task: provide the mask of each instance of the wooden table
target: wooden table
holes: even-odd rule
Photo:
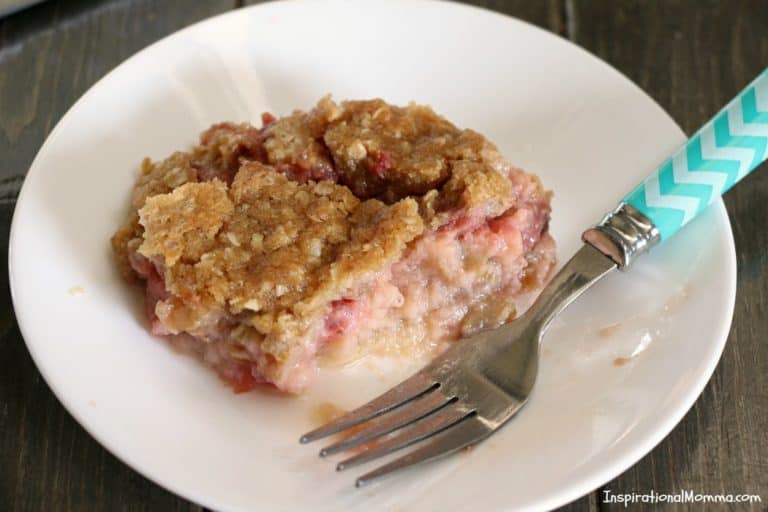
[[[703,493],[761,493],[763,502],[752,509],[765,511],[768,506],[768,227],[768,173],[763,165],[726,196],[738,253],[738,289],[733,327],[723,357],[700,399],[673,432],[646,457],[611,482],[563,508],[567,510],[621,510],[623,505],[601,504],[602,488],[618,492],[673,492],[688,488]],[[471,2],[527,20],[567,38],[615,66],[659,102],[688,133],[695,129],[768,64],[768,2],[755,0],[706,1],[698,0],[653,1],[571,0],[476,0]],[[234,0],[52,0],[0,20],[0,237],[3,242],[2,259],[5,267],[7,237],[17,190],[39,146],[62,115],[94,82],[131,54],[169,33],[200,19],[251,3]],[[0,300],[0,511],[146,511],[202,510],[197,506],[173,495],[135,473],[102,448],[68,415],[42,380],[25,347],[14,318],[7,280],[2,276]],[[669,506],[669,510],[688,510],[690,506]]]

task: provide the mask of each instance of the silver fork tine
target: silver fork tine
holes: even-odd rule
[[[433,436],[437,434],[468,416],[473,411],[462,405],[450,405],[441,409],[433,414],[399,430],[391,437],[377,439],[365,446],[365,451],[337,464],[337,471],[341,471],[357,465],[365,463]]]
[[[396,471],[439,458],[456,452],[480,441],[492,433],[493,429],[487,425],[477,416],[473,415],[448,428],[423,445],[404,456],[380,467],[356,479],[356,486],[361,487],[377,479]]]
[[[370,440],[394,431],[429,415],[449,403],[450,399],[437,390],[431,390],[390,412],[384,414],[374,419],[362,430],[350,436],[324,448],[320,452],[321,458],[356,446]]]
[[[307,443],[342,431],[392,410],[411,401],[429,391],[435,389],[438,385],[435,380],[428,378],[423,373],[418,373],[391,389],[360,407],[300,437],[300,443]]]

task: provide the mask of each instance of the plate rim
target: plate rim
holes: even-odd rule
[[[171,39],[196,30],[203,25],[218,23],[224,18],[242,16],[259,9],[265,9],[277,2],[268,2],[228,11],[205,18],[168,34],[138,50],[106,73],[90,86],[67,110],[58,121],[38,150],[28,169],[16,200],[9,234],[8,257],[9,286],[16,322],[30,356],[47,386],[67,412],[97,443],[129,468],[158,486],[182,498],[211,509],[220,508],[205,496],[178,487],[172,482],[164,480],[152,470],[133,463],[129,454],[105,441],[100,434],[88,426],[76,404],[66,398],[48,375],[40,355],[28,340],[29,326],[17,312],[18,278],[14,276],[17,233],[19,229],[17,214],[29,188],[27,178],[37,171],[40,158],[76,110],[106,81],[143,54]],[[720,326],[719,332],[713,337],[718,343],[698,379],[690,384],[677,406],[659,420],[646,436],[639,441],[634,449],[626,449],[615,456],[611,462],[592,472],[592,477],[576,479],[568,485],[538,499],[535,503],[535,509],[551,509],[565,505],[596,490],[601,486],[623,473],[651,451],[666,438],[692,408],[711,379],[721,359],[733,321],[737,284],[737,260],[732,227],[723,199],[719,198],[709,207],[716,210],[717,219],[724,224],[725,243],[728,247],[723,269],[727,286],[721,295],[727,300],[726,319]],[[572,41],[528,21],[483,7],[444,0],[397,0],[401,5],[430,4],[437,9],[453,9],[473,11],[502,18],[507,22],[517,23],[535,31],[557,39],[585,55],[608,72],[616,75],[647,99],[680,133],[681,137],[686,137],[685,133],[672,116],[658,104],[656,100],[626,75],[599,57]],[[284,0],[278,3],[306,3],[313,0]]]

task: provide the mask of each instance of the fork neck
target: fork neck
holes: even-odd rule
[[[542,336],[552,320],[556,316],[597,281],[617,268],[617,263],[586,242],[562,268],[542,292],[526,314],[532,321],[540,326]]]

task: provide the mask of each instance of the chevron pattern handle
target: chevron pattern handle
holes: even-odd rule
[[[687,143],[661,164],[658,169],[626,196],[623,201],[633,206],[651,220],[659,230],[662,241],[667,239],[766,159],[768,147],[768,69],[766,69],[736,97],[689,139]]]

